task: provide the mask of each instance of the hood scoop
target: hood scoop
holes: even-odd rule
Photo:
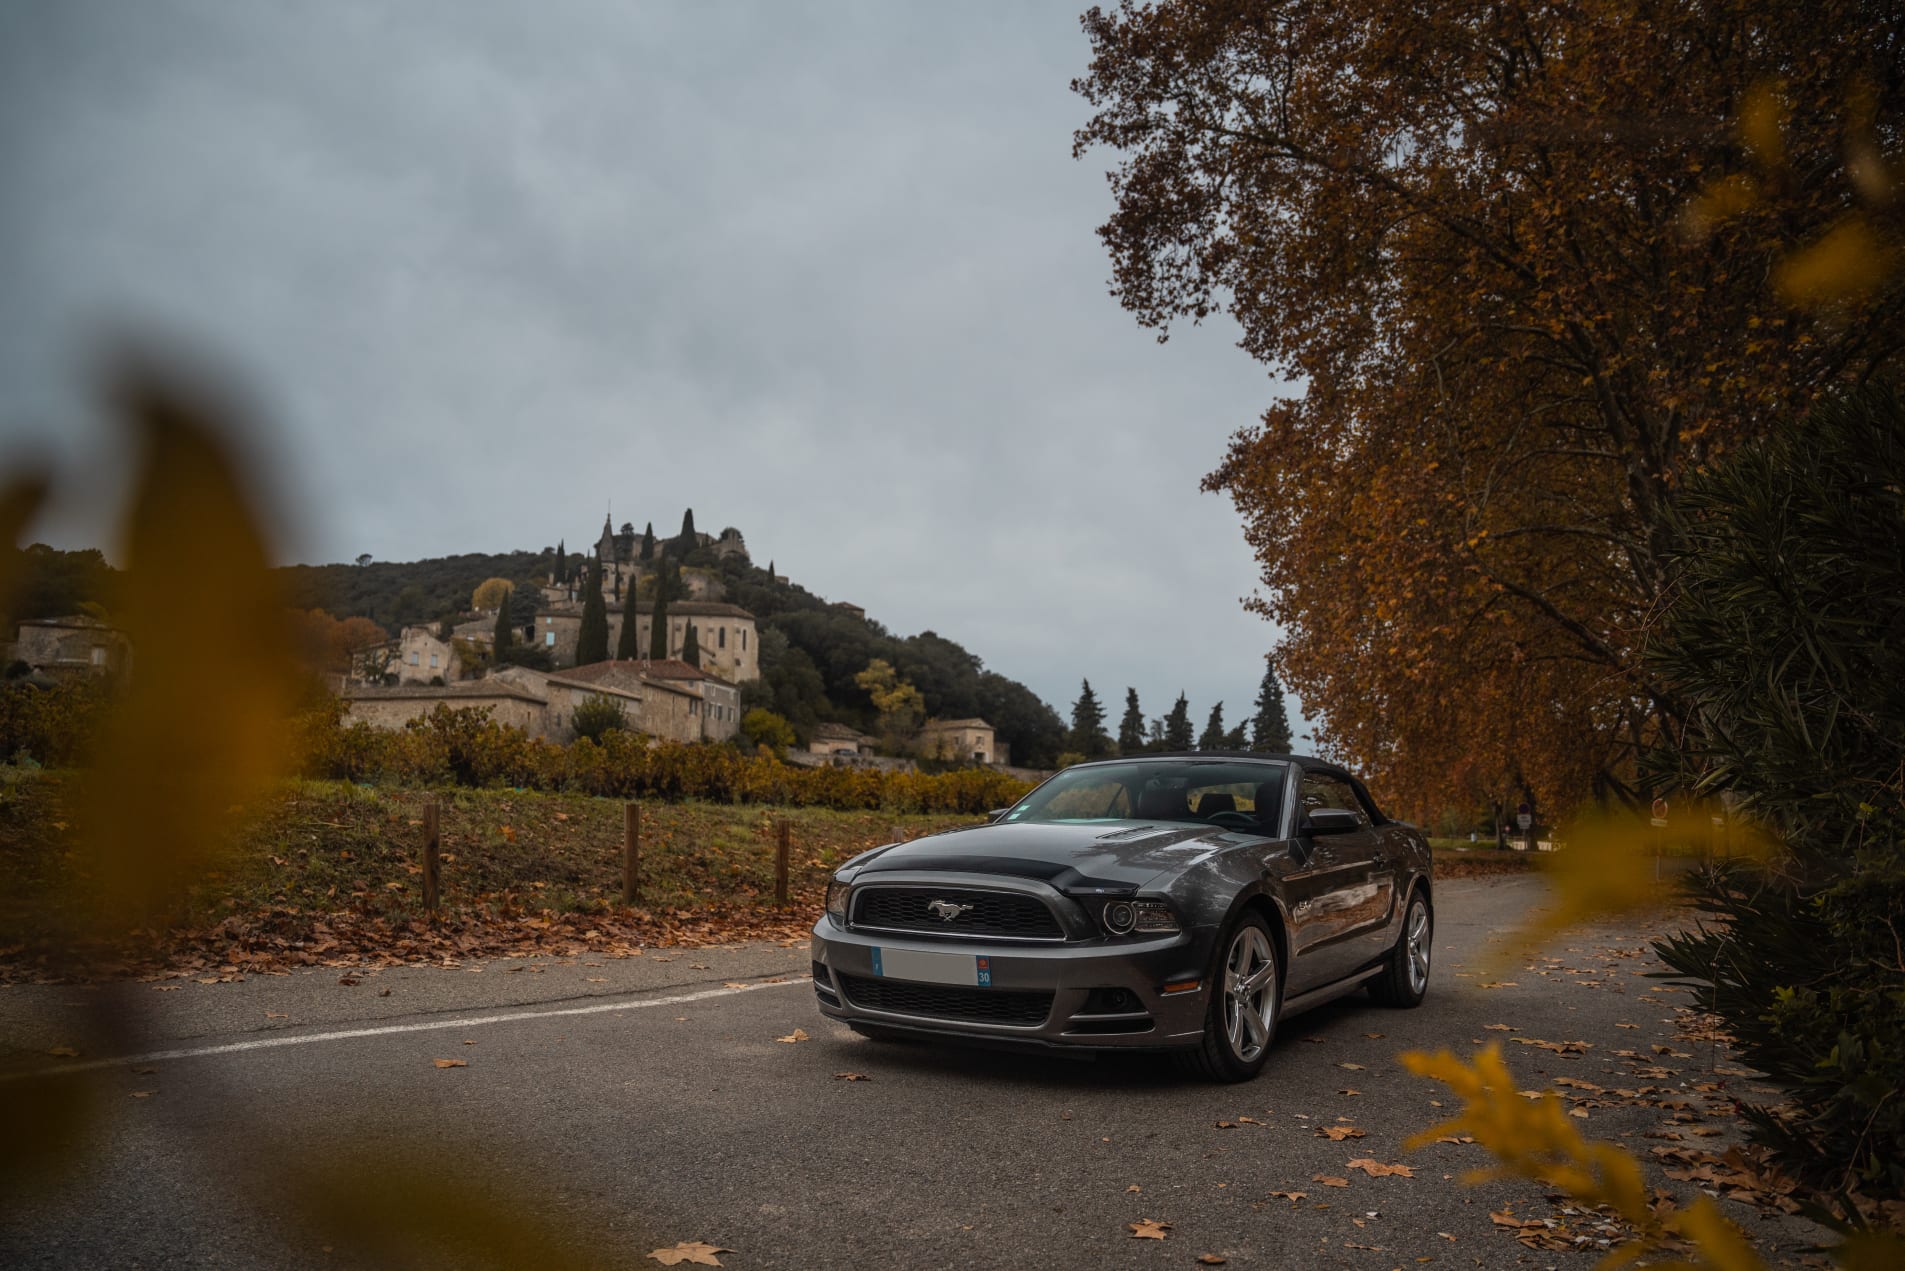
[[[1161,829],[1155,826],[1138,826],[1111,832],[1097,836],[1095,841],[1134,844],[1155,839],[1183,837],[1182,829]]]

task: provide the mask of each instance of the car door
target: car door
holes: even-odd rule
[[[1303,978],[1311,986],[1324,984],[1351,974],[1370,959],[1369,942],[1385,926],[1387,905],[1380,879],[1383,844],[1367,810],[1362,806],[1352,786],[1342,777],[1322,772],[1306,772],[1299,786],[1297,845],[1311,851],[1314,863],[1305,880],[1304,896],[1292,900],[1293,921],[1308,929],[1301,940],[1309,965]],[[1355,830],[1306,837],[1299,832],[1303,815],[1319,808],[1355,813],[1358,823]]]

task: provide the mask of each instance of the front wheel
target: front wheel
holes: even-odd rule
[[[1370,983],[1371,996],[1380,1004],[1401,1008],[1413,1008],[1423,1001],[1428,986],[1431,960],[1433,929],[1432,913],[1422,891],[1416,890],[1411,894],[1400,935],[1386,962],[1384,971]]]
[[[1255,913],[1245,913],[1229,928],[1219,945],[1223,953],[1212,983],[1201,1045],[1183,1055],[1183,1064],[1195,1074],[1213,1081],[1238,1082],[1254,1079],[1267,1061],[1281,1007],[1280,969],[1275,938],[1264,918]]]

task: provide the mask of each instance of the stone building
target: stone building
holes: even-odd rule
[[[65,616],[21,621],[7,662],[23,661],[34,671],[58,677],[113,674],[125,668],[129,661],[130,649],[126,637],[108,624],[86,615]]]
[[[932,720],[922,727],[912,744],[915,753],[925,758],[958,761],[968,761],[985,764],[1008,762],[1003,747],[997,744],[993,727],[983,719],[970,718],[954,720]]]
[[[438,685],[415,683],[394,685],[347,685],[339,696],[345,705],[347,722],[363,722],[380,729],[397,730],[413,719],[425,716],[440,705],[456,709],[489,707],[493,721],[521,728],[534,737],[547,736],[547,702],[542,696],[519,684],[493,679]]]
[[[597,693],[618,697],[630,703],[625,710],[632,728],[651,736],[684,742],[728,740],[739,731],[739,690],[733,683],[677,660],[636,660],[607,661],[550,673],[545,678],[545,693],[551,712],[550,735],[564,740],[573,737],[573,712],[584,699]]]
[[[460,679],[464,671],[463,661],[455,647],[455,635],[450,639],[442,639],[435,624],[404,626],[395,645],[394,656],[386,668],[386,674],[394,674],[399,684],[428,684],[439,678],[447,683]]]
[[[856,756],[873,754],[877,745],[877,740],[846,725],[825,721],[814,728],[807,749],[812,754],[832,756]]]

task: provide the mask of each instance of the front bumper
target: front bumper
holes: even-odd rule
[[[1188,932],[1145,939],[1102,939],[1043,944],[916,939],[892,933],[851,931],[824,914],[811,933],[814,985],[818,1007],[827,1017],[883,1030],[989,1043],[1088,1049],[1173,1049],[1196,1045],[1201,1038],[1207,1005],[1204,952]],[[983,956],[988,967],[989,985],[970,988],[923,984],[880,974],[894,951]],[[1026,1022],[992,1022],[972,1015],[1011,1014]],[[1163,985],[1197,981],[1196,989],[1164,993]],[[1050,1005],[1035,1023],[1036,1004],[1049,994]],[[995,1003],[1013,1002],[1011,1011],[988,1011]]]

